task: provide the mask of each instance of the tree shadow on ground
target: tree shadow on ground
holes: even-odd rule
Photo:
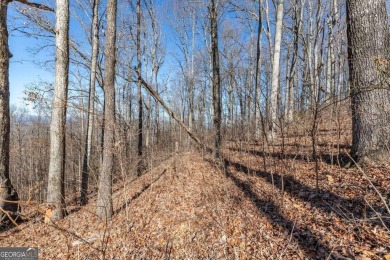
[[[9,230],[14,229],[13,233],[17,233],[21,231],[21,229],[17,228],[17,227],[14,223],[14,222],[19,225],[20,225],[29,221],[28,219],[19,217],[12,216],[13,221],[9,220],[10,219],[4,220],[3,219],[0,223],[0,234]],[[0,236],[0,240],[1,242],[1,238]]]
[[[319,189],[317,194],[316,189],[300,181],[289,175],[282,176],[279,172],[272,173],[251,168],[241,163],[232,161],[226,158],[224,158],[225,167],[230,166],[238,171],[248,175],[248,174],[256,176],[261,178],[277,188],[304,202],[310,203],[311,206],[327,213],[335,213],[340,217],[348,221],[355,219],[359,219],[364,218],[364,214],[369,215],[374,215],[375,213],[366,206],[362,198],[345,198],[328,190]],[[375,211],[380,213],[384,216],[386,216],[385,208],[378,205],[371,205]],[[373,220],[371,224],[384,227],[380,220]],[[384,224],[388,227],[390,227],[390,219],[383,218]]]
[[[329,255],[331,251],[327,245],[323,244],[320,240],[309,228],[298,226],[296,224],[293,220],[286,218],[281,211],[280,207],[272,201],[265,200],[260,198],[252,188],[251,185],[243,181],[238,178],[226,167],[226,174],[233,182],[238,188],[243,191],[247,198],[249,198],[259,211],[265,215],[270,221],[274,225],[282,227],[286,231],[290,233],[292,232],[292,236],[298,243],[300,247],[305,253],[305,254],[311,258],[314,257],[323,259]],[[286,241],[286,247],[288,244]]]
[[[276,158],[281,160],[283,159],[296,160],[308,162],[315,162],[310,153],[302,153],[304,154],[295,153],[269,152],[260,151],[251,149],[244,149],[230,147],[229,150],[237,152],[243,152],[260,157],[269,157]],[[319,153],[318,158],[319,160],[326,163],[330,165],[336,165],[339,161],[341,166],[345,165],[346,163],[350,161],[348,155],[342,153],[338,154],[338,153],[333,154],[323,153]]]
[[[290,143],[288,144],[273,144],[273,146],[280,147],[284,146],[285,147],[290,147],[303,148],[307,148],[311,149],[312,148],[311,144],[305,144],[307,145],[300,143]],[[347,150],[351,148],[351,145],[345,144],[339,144],[341,145],[336,144],[322,143],[318,143],[317,146],[322,147],[330,147],[334,148],[347,149]]]
[[[114,214],[116,214],[118,213],[127,207],[131,202],[140,197],[141,194],[150,188],[150,186],[158,181],[167,171],[166,168],[158,177],[151,182],[143,186],[143,188],[132,196],[132,197],[120,206],[114,211]]]

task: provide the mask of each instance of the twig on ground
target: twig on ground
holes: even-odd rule
[[[281,254],[280,253],[279,259],[282,259],[283,255],[285,254],[292,239],[293,233],[295,228],[296,222],[296,220],[295,220],[291,231],[289,239],[284,249]]]

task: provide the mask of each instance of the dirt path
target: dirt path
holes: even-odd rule
[[[135,180],[122,183],[115,186],[114,201],[115,216],[111,222],[105,223],[96,218],[93,200],[88,207],[73,207],[70,216],[52,226],[43,224],[43,217],[39,213],[18,228],[0,233],[0,246],[39,246],[41,259],[92,259],[105,257],[111,259],[159,259],[163,258],[186,259],[266,259],[282,257],[288,259],[323,258],[330,254],[348,256],[354,254],[355,257],[371,254],[384,255],[389,248],[384,231],[378,227],[376,231],[383,238],[355,238],[356,233],[346,221],[318,203],[302,199],[311,196],[310,184],[301,187],[301,195],[286,191],[282,201],[278,186],[278,176],[274,174],[274,186],[270,181],[269,174],[251,169],[262,165],[253,158],[254,166],[244,160],[237,154],[225,155],[229,163],[226,171],[213,165],[210,159],[195,152],[181,155],[167,161],[152,171]],[[372,247],[373,241],[382,242],[381,246]],[[361,229],[359,234],[368,234],[365,229]],[[365,250],[361,245],[370,242]],[[376,256],[370,255],[368,259]],[[294,185],[298,184],[290,181]]]

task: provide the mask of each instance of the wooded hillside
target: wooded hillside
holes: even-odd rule
[[[156,0],[58,0],[54,1],[0,0],[0,246],[37,246],[43,259],[130,259],[169,258],[182,259],[390,259],[390,41],[388,1],[384,0],[247,0],[168,1]],[[23,100],[16,103],[9,96],[18,86],[10,75],[14,62],[12,52],[17,49],[12,40],[17,37],[37,43],[28,49],[36,67],[49,73],[53,78],[38,78],[25,87]]]

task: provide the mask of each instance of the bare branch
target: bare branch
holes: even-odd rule
[[[56,12],[55,11],[54,9],[43,4],[35,3],[31,2],[27,0],[15,0],[13,1],[19,2],[32,7],[43,10],[52,12]]]

